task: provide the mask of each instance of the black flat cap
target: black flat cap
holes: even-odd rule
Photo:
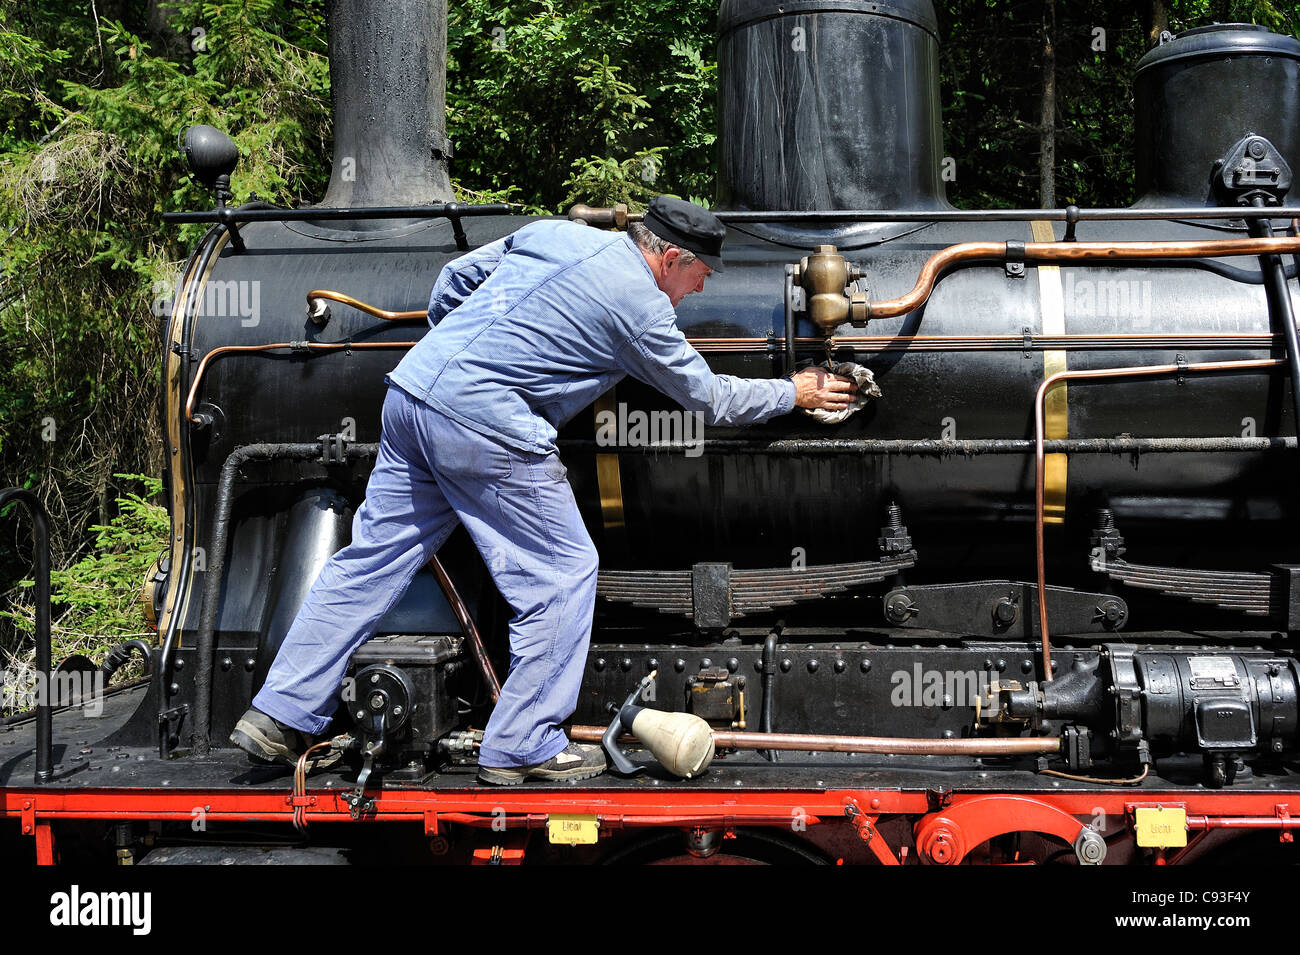
[[[661,196],[652,201],[643,218],[643,223],[649,231],[678,247],[692,252],[714,271],[722,271],[721,250],[727,227],[717,217],[707,210],[690,202],[675,197]]]

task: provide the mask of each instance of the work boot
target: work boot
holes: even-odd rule
[[[547,761],[530,766],[503,768],[480,766],[478,777],[480,782],[492,785],[517,785],[529,779],[554,780],[580,780],[597,776],[606,770],[606,760],[600,746],[586,745],[569,742],[565,749]]]
[[[315,737],[289,726],[254,708],[250,708],[238,721],[230,737],[232,743],[248,754],[250,761],[265,764],[278,763],[294,767],[303,752],[320,740]],[[341,756],[341,752],[322,750],[309,762],[308,769],[326,768],[337,762]]]

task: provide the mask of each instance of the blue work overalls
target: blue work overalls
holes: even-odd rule
[[[794,408],[793,382],[714,375],[677,326],[670,300],[658,287],[644,258],[629,237],[563,221],[542,221],[449,263],[432,291],[429,312],[432,329],[390,374],[379,452],[363,504],[354,518],[353,541],[326,564],[287,635],[254,707],[302,731],[320,735],[330,723],[348,661],[460,521],[471,535],[497,587],[514,612],[509,630],[511,666],[479,751],[481,766],[528,767],[553,757],[568,744],[559,726],[576,706],[592,623],[598,560],[555,448],[556,429],[628,374],[653,385],[710,423],[743,424],[763,421]]]

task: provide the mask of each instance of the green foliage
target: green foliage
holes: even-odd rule
[[[159,472],[162,464],[155,412],[160,361],[158,319],[187,252],[202,227],[163,227],[160,216],[165,210],[209,207],[212,199],[189,179],[177,151],[177,132],[192,123],[208,123],[231,133],[242,155],[234,186],[238,202],[254,195],[287,205],[318,196],[328,171],[328,63],[324,53],[323,1],[243,0],[238,3],[175,2],[156,8],[162,19],[149,19],[143,7],[101,3],[98,10],[122,9],[124,19],[96,18],[92,5],[53,0],[38,5],[0,0],[0,69],[8,83],[0,104],[0,223],[8,237],[0,253],[0,486],[35,484],[50,510],[56,566],[73,559],[85,547],[85,527],[111,518],[116,470]],[[0,530],[0,578],[0,594],[17,572],[19,540],[8,526]]]
[[[454,167],[461,185],[486,195],[512,191],[529,212],[556,212],[574,201],[647,203],[656,193],[712,194],[715,80],[713,27],[715,4],[698,0],[469,0],[451,5],[449,16],[448,129],[458,151]]]
[[[1157,8],[1162,8],[1171,34],[1215,22],[1256,22],[1293,35],[1300,26],[1296,5],[1259,0],[1172,0],[1119,3],[1114,0],[1055,0],[1056,160],[1056,205],[1123,206],[1135,201],[1132,82],[1136,64],[1157,41]],[[962,208],[1038,207],[1043,48],[1042,22],[1046,2],[1012,3],[1001,0],[935,0],[940,22],[945,153],[957,161],[957,179],[947,184],[949,199]]]
[[[120,512],[106,525],[91,526],[92,552],[64,569],[52,571],[51,584],[53,658],[56,663],[73,653],[80,653],[99,663],[110,648],[130,638],[154,636],[148,628],[140,598],[141,589],[151,565],[166,548],[171,525],[165,508],[149,500],[161,494],[161,481],[144,475],[116,474],[117,479],[143,484],[143,493],[126,492],[115,501]],[[22,676],[33,674],[35,650],[32,640],[35,628],[34,580],[22,580],[15,594],[15,610],[0,610],[0,619],[11,626],[19,638],[1,647],[7,679],[3,688],[6,695],[21,696],[28,681]],[[13,708],[14,699],[0,700],[0,708]]]

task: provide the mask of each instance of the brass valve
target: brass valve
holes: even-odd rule
[[[828,333],[841,324],[848,322],[855,325],[865,325],[869,317],[868,296],[862,292],[847,293],[846,287],[863,276],[859,266],[849,264],[833,245],[816,246],[812,255],[804,257],[794,269],[792,281],[804,289],[807,297],[807,313],[818,326]]]
[[[576,204],[568,211],[568,218],[573,221],[600,228],[625,230],[630,223],[642,221],[644,213],[631,213],[626,203],[619,203],[611,207],[593,207],[583,204]]]

